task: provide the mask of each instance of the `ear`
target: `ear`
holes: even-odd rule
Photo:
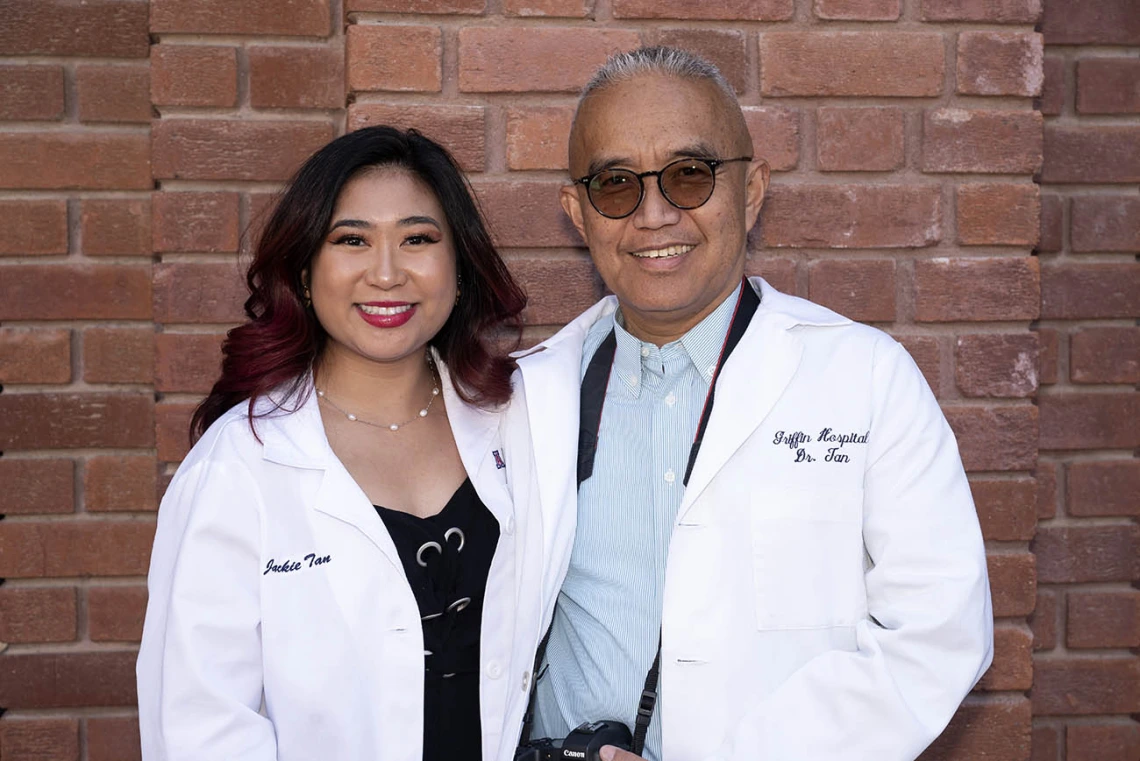
[[[770,181],[770,168],[766,160],[757,158],[750,164],[746,178],[746,229],[750,230],[754,227],[764,200],[767,188]]]
[[[560,202],[565,212],[585,242],[587,240],[585,231],[583,201],[578,184],[568,184],[560,187]]]

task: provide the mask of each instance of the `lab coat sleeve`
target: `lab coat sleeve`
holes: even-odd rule
[[[962,700],[992,662],[992,612],[982,536],[955,440],[935,398],[912,360],[897,343],[884,337],[877,345],[872,390],[872,416],[864,481],[863,543],[874,565],[864,572],[869,616],[856,626],[857,651],[830,651],[811,660],[766,698],[752,706],[722,749],[710,748],[710,758],[738,761],[846,761],[853,759],[912,761],[942,732]]]
[[[207,456],[185,464],[170,485],[160,507],[148,581],[149,599],[137,668],[142,758],[146,761],[271,761],[276,758],[275,734],[271,722],[259,713],[263,684],[259,599],[261,510],[260,492],[247,467],[237,457]]]

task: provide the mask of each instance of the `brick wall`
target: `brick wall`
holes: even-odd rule
[[[343,130],[374,123],[412,124],[449,145],[468,170],[512,267],[531,293],[526,340],[539,340],[597,298],[603,289],[557,201],[574,92],[608,52],[660,41],[694,48],[719,63],[740,94],[757,147],[775,169],[773,190],[752,241],[751,268],[778,286],[889,330],[913,352],[957,431],[989,548],[997,625],[995,665],[926,758],[960,761],[1136,761],[1140,748],[1140,610],[1140,460],[1140,264],[1140,8],[1136,0],[1046,1],[1008,0],[290,0],[0,0],[0,485],[0,708],[0,756],[6,761],[125,761],[136,758],[133,665],[145,599],[143,583],[158,496],[186,448],[185,421],[217,371],[219,338],[240,317],[242,253],[275,189],[305,155]]]

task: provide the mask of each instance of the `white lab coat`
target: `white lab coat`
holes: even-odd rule
[[[150,597],[137,667],[142,754],[145,761],[422,761],[424,657],[420,613],[392,540],[370,502],[330,449],[313,393],[298,410],[257,420],[259,441],[252,435],[243,402],[212,425],[181,465],[162,502],[148,581]],[[480,497],[498,520],[501,534],[486,586],[481,635],[480,705],[484,760],[512,759],[527,698],[535,648],[544,631],[560,571],[556,565],[544,579],[544,547],[553,546],[538,507],[522,400],[518,396],[505,412],[487,412],[461,402],[441,364],[443,396],[462,462]],[[269,564],[293,570],[266,572]]]
[[[673,530],[666,569],[659,711],[665,761],[912,761],[940,732],[992,660],[992,614],[982,537],[955,440],[935,399],[909,355],[890,337],[809,302],[781,294],[756,277],[763,301],[719,378],[711,419]],[[519,361],[530,409],[543,502],[573,515],[582,343],[591,324],[617,307],[610,296]],[[564,566],[565,546],[551,550]]]

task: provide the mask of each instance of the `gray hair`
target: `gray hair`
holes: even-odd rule
[[[709,81],[722,91],[732,103],[737,102],[735,91],[715,65],[698,55],[689,51],[665,46],[648,46],[625,52],[614,54],[596,72],[580,93],[579,103],[595,92],[643,74],[655,74],[686,79],[697,79]]]

